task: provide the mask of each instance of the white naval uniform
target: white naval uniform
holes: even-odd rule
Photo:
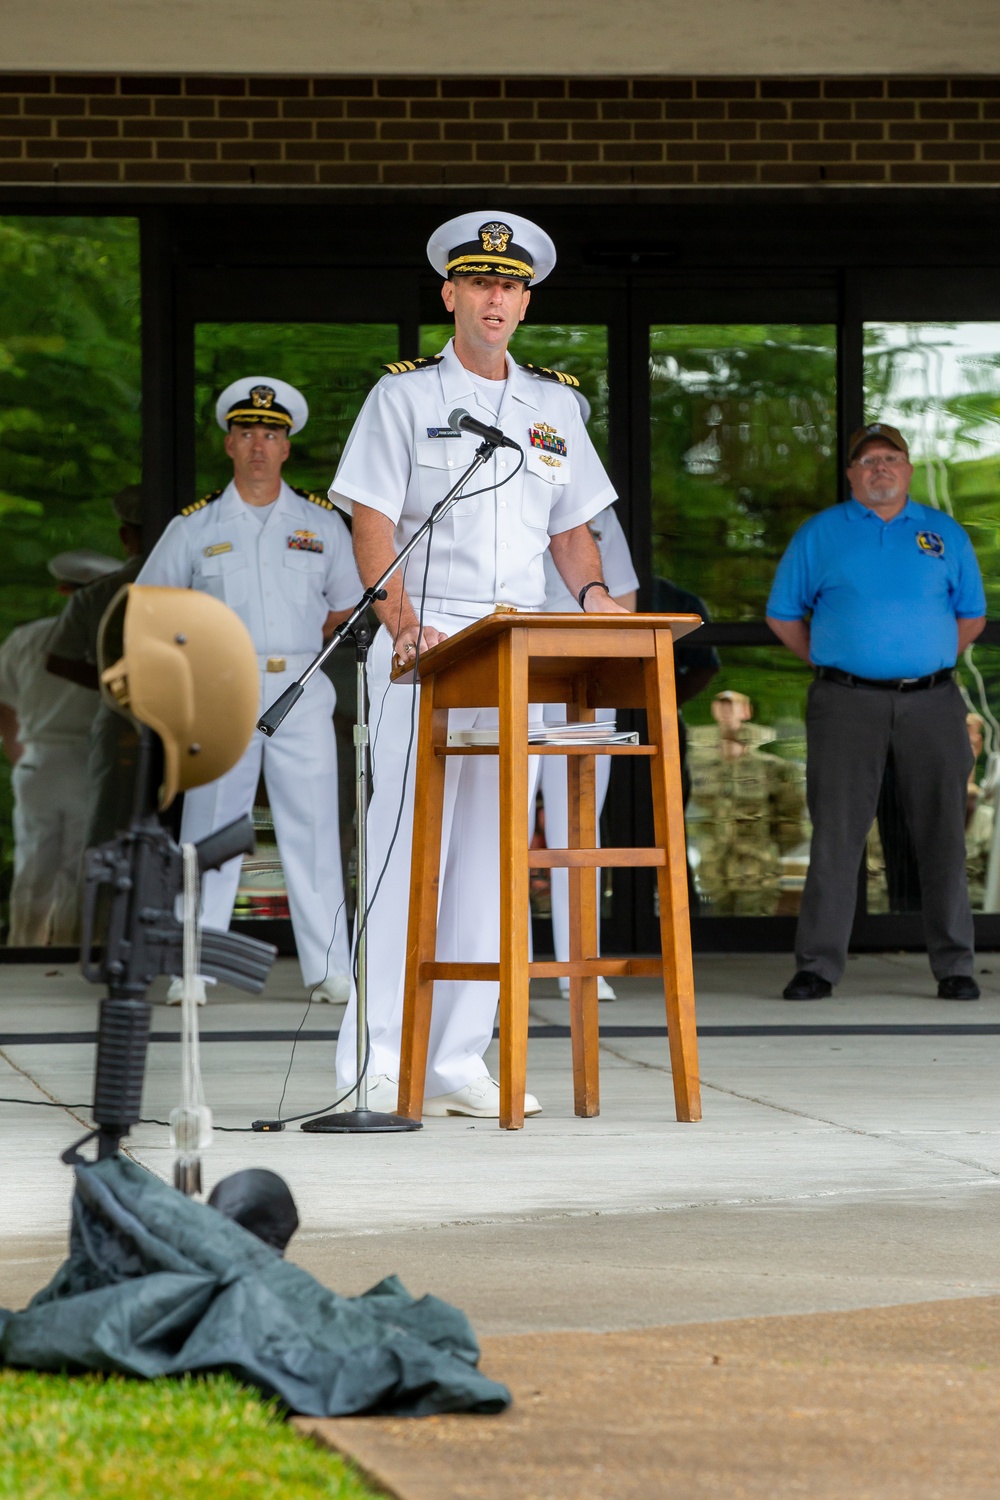
[[[346,527],[340,515],[296,493],[284,481],[275,504],[262,509],[248,505],[232,481],[219,497],[171,521],[138,576],[138,584],[192,587],[220,598],[244,621],[252,637],[260,666],[260,706],[262,712],[295,680],[322,647],[322,628],[328,612],[347,610],[362,594]],[[318,671],[280,730],[270,739],[256,732],[240,761],[224,777],[185,795],[181,839],[197,840],[250,810],[262,769],[287,885],[293,929],[304,983],[308,986],[349,970],[349,947],[339,840],[337,757],[332,718],[336,695],[328,678]],[[225,930],[229,926],[240,873],[239,858],[202,878],[202,919],[205,926]],[[283,660],[283,670],[267,670],[267,662]]]
[[[418,613],[427,563],[423,624],[451,634],[493,612],[496,602],[540,610],[544,600],[544,557],[551,536],[587,522],[614,498],[614,491],[591,443],[571,389],[529,374],[507,357],[507,371],[498,415],[449,342],[439,364],[383,378],[370,394],[351,434],[330,493],[346,511],[357,501],[395,521],[395,547],[400,550],[466,467],[479,445],[475,437],[438,437],[457,406],[502,429],[524,449],[525,465],[507,486],[498,487],[517,468],[518,454],[502,448],[470,482],[469,491],[491,487],[462,501],[433,530],[428,563],[426,542],[411,555],[405,569],[405,590]],[[390,682],[392,636],[384,626],[375,637],[370,658],[371,719],[373,728],[373,795],[369,815],[368,1019],[371,1049],[368,1073],[398,1077],[409,891],[415,745],[404,777],[407,748],[419,690]],[[499,955],[499,815],[497,762],[491,757],[452,757],[446,775],[437,938],[438,959],[496,962]],[[483,1055],[492,1037],[497,999],[496,984],[467,981],[436,983],[426,1082],[428,1096],[449,1093],[487,1074]],[[342,1025],[337,1055],[338,1085],[348,1088],[356,1079],[355,1003],[353,997]],[[451,728],[497,725],[497,711],[451,711]],[[532,446],[531,431],[554,446],[550,451]],[[395,845],[390,849],[402,798],[403,810]],[[537,430],[546,423],[555,436]]]
[[[588,523],[600,554],[604,579],[612,596],[618,598],[638,589],[639,583],[625,536],[613,506],[609,506]],[[544,804],[546,844],[550,849],[567,847],[568,833],[567,763],[565,757],[541,756],[540,785]],[[551,900],[554,950],[557,961],[568,961],[569,955],[568,870],[553,868],[551,872]],[[578,600],[570,593],[548,552],[545,558],[546,612],[582,613]],[[596,815],[599,822],[610,780],[611,757],[603,755],[595,758]],[[546,723],[564,723],[566,718],[566,705],[545,705],[544,717]],[[610,722],[615,719],[615,709],[597,709],[595,718]]]
[[[90,727],[99,703],[98,693],[46,672],[45,662],[58,619],[49,617],[15,628],[0,647],[0,701],[17,710],[23,755],[11,774],[14,796],[14,876],[11,890],[9,945],[70,945],[79,940],[79,875],[89,816],[88,751]]]

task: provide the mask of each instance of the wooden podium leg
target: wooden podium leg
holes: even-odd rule
[[[421,964],[435,960],[442,821],[447,758],[434,754],[434,744],[446,745],[448,713],[434,708],[434,679],[432,675],[421,689],[418,734],[402,1033],[401,1044],[398,1113],[409,1118],[420,1119],[422,1114],[434,981],[420,977]]]
[[[655,631],[656,656],[645,661],[646,695],[650,740],[658,745],[660,754],[651,761],[655,840],[666,852],[666,864],[657,870],[666,1012],[677,1120],[698,1121],[701,1113],[693,969],[689,919],[685,837],[674,680],[673,645],[668,630]]]
[[[505,1129],[523,1128],[526,1077],[529,983],[528,960],[529,889],[528,844],[528,688],[527,681],[528,655],[527,630],[513,629],[498,641],[499,713],[500,976],[500,1126]]]
[[[577,1116],[592,1117],[600,1113],[599,1072],[599,1027],[596,977],[570,976],[570,1008],[574,1085],[574,1107]],[[568,871],[570,939],[570,959],[593,958],[598,955],[598,872],[591,868],[570,867]],[[594,849],[596,844],[595,756],[567,756],[568,798],[568,847]]]

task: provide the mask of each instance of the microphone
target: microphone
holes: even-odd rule
[[[449,426],[453,429],[466,432],[486,440],[496,447],[506,447],[521,451],[518,444],[503,433],[501,429],[487,424],[473,417],[463,408],[456,408],[449,416]]]

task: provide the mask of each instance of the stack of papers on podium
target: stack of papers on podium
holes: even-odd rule
[[[640,743],[638,733],[633,731],[617,731],[614,721],[605,720],[591,723],[574,722],[558,724],[528,724],[528,745],[611,745]],[[448,742],[449,746],[498,746],[500,732],[495,728],[474,729],[449,731]]]

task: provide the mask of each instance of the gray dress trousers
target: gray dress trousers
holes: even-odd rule
[[[974,762],[965,722],[966,706],[953,680],[924,690],[907,692],[844,685],[818,679],[810,686],[807,713],[807,797],[813,832],[809,866],[796,933],[796,967],[815,972],[834,985],[842,978],[856,905],[859,869],[876,810],[888,753],[893,752],[902,803],[918,861],[926,942],[932,971],[937,979],[973,973],[973,924],[966,882],[964,826],[967,782]]]

